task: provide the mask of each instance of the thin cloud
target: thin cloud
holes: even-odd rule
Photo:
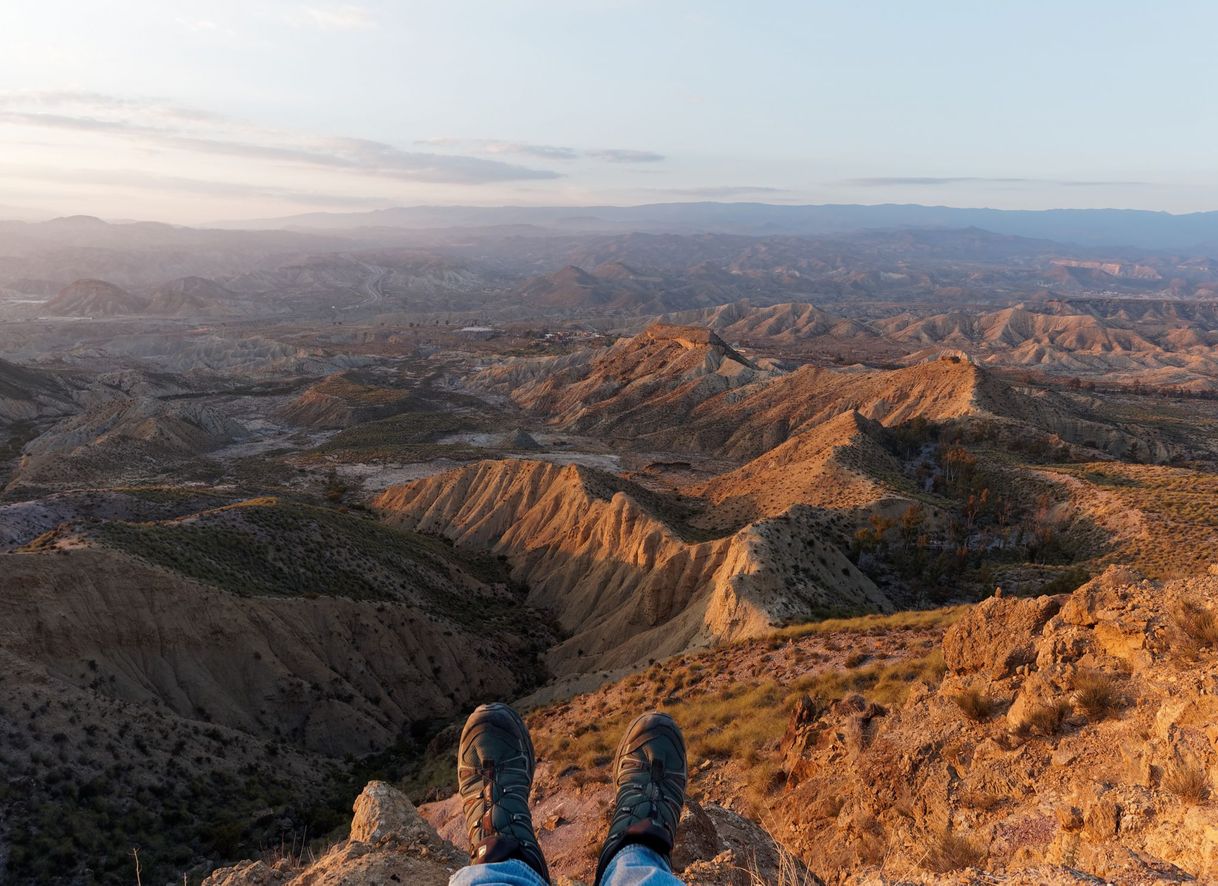
[[[445,148],[461,149],[486,154],[513,154],[537,157],[548,160],[575,160],[582,157],[614,163],[649,163],[660,162],[666,159],[665,155],[655,152],[642,150],[597,148],[583,150],[571,147],[492,139],[466,139],[445,137],[419,140],[416,144]]]
[[[135,170],[122,170],[37,168],[10,166],[0,168],[0,177],[14,177],[70,185],[98,185],[159,192],[171,191],[179,193],[218,197],[267,198],[315,206],[328,206],[338,208],[359,208],[382,207],[392,204],[384,198],[356,196],[276,187],[259,184],[205,180],[182,177],[154,175]]]
[[[306,8],[300,13],[305,23],[317,29],[329,31],[343,31],[366,30],[375,27],[375,22],[370,12],[363,6],[349,4],[334,6],[315,6]]]
[[[488,139],[433,138],[416,141],[416,144],[445,148],[465,149],[493,155],[508,154],[531,156],[548,160],[573,160],[579,158],[579,151],[569,147]]]
[[[1114,180],[1052,179],[1018,177],[953,176],[947,177],[915,176],[899,176],[897,177],[871,177],[847,179],[842,184],[867,187],[938,186],[975,183],[986,184],[1004,184],[1055,185],[1071,187],[1109,186],[1147,186],[1152,183],[1142,181]]]
[[[195,108],[185,107],[161,98],[131,98],[78,90],[36,90],[30,91],[0,93],[0,106],[19,107],[74,107],[92,114],[103,113],[115,113],[189,122],[230,123],[237,122],[224,115]]]
[[[621,163],[625,164],[662,162],[666,159],[665,155],[650,151],[623,149],[599,149],[585,152],[585,156],[613,163]]]
[[[1146,181],[1128,180],[1056,180],[1051,183],[1069,187],[1115,186],[1122,186],[1153,187],[1155,183]]]
[[[718,198],[742,196],[753,194],[766,194],[789,193],[789,189],[769,186],[759,186],[737,185],[735,186],[716,186],[681,188],[661,188],[647,189],[653,193],[660,193],[673,195],[712,198]]]
[[[358,138],[300,136],[265,130],[216,115],[156,103],[82,93],[44,94],[31,100],[29,96],[0,96],[0,121],[39,128],[103,134],[124,138],[146,148],[236,157],[312,167],[407,182],[470,185],[512,181],[557,179],[561,174],[550,170],[533,168],[484,157],[403,150],[391,144]],[[69,112],[42,108],[67,104]],[[39,109],[29,110],[31,103]]]

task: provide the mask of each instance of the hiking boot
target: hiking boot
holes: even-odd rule
[[[528,802],[535,766],[534,748],[523,720],[510,706],[500,703],[480,705],[469,717],[462,732],[458,753],[458,781],[471,849],[471,866],[515,859],[525,862],[549,883],[548,870],[533,828]]]
[[[639,844],[654,850],[669,862],[684,801],[687,782],[686,750],[683,735],[674,720],[666,714],[651,712],[638,717],[628,728],[617,749],[614,762],[614,781],[617,791],[614,811],[608,834],[599,858],[595,884],[600,886],[606,868],[613,856],[626,845]]]

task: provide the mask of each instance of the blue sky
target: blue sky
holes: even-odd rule
[[[867,2],[698,2],[674,0],[485,0],[327,2],[152,0],[14,2],[0,7],[0,206],[187,222],[420,203],[615,204],[703,199],[791,202],[910,202],[1019,208],[1113,206],[1186,211],[1218,208],[1218,55],[1218,2],[1004,2]]]

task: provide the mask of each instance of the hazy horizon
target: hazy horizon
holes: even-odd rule
[[[1218,208],[1218,168],[1208,147],[1218,135],[1218,118],[1205,112],[1218,84],[1218,65],[1206,44],[1218,21],[1218,7],[1180,0],[1150,19],[1132,4],[1039,2],[1008,8],[941,2],[897,9],[884,5],[774,2],[744,11],[728,3],[528,0],[520,3],[269,2],[251,11],[233,0],[164,4],[133,0],[105,6],[72,2],[0,10],[10,49],[0,61],[0,146],[0,210],[194,223],[417,205],[574,206],[714,201],[789,204],[912,204],[1009,209],[1130,208],[1186,213]]]

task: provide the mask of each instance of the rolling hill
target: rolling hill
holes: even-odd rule
[[[110,317],[143,313],[147,306],[147,301],[113,284],[97,279],[82,279],[74,282],[63,288],[42,307],[45,312],[52,315],[71,317]]]

